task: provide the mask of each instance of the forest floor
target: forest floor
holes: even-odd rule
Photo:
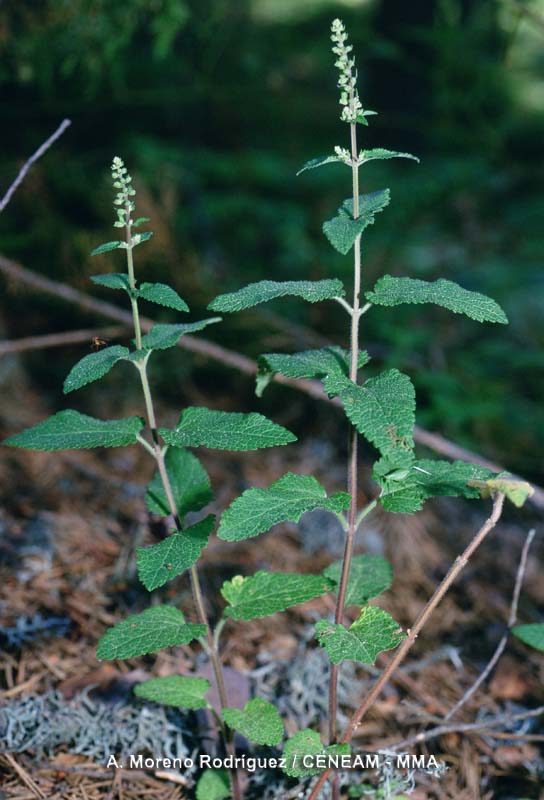
[[[210,745],[206,718],[196,713],[169,712],[133,697],[132,687],[145,677],[193,670],[195,647],[180,647],[125,662],[98,662],[95,652],[97,641],[109,625],[148,606],[149,595],[136,579],[135,547],[155,542],[164,533],[163,522],[148,515],[143,499],[150,472],[149,458],[140,447],[121,450],[44,453],[4,450],[0,462],[0,736],[0,798],[54,798],[179,800],[192,797],[195,774],[157,769],[113,770],[105,767],[109,750],[161,754],[168,741],[169,752],[190,754]],[[443,602],[402,667],[361,726],[357,745],[368,752],[387,748],[439,724],[487,664],[505,630],[520,556],[529,529],[538,528],[528,560],[519,607],[519,621],[534,622],[544,603],[544,586],[539,569],[543,553],[541,518],[529,508],[520,513],[508,511]],[[540,655],[512,638],[491,677],[448,724],[451,730],[407,751],[432,754],[449,768],[439,775],[417,771],[413,800],[542,798],[544,726],[539,717],[493,726],[501,715],[522,715],[544,703],[543,664]],[[273,700],[282,711],[288,735],[303,726],[325,727],[327,663],[312,637],[312,622],[332,609],[330,596],[254,622],[228,624],[222,640],[232,706],[256,692]],[[416,516],[372,513],[361,532],[358,549],[383,554],[392,562],[396,580],[379,603],[408,629],[439,580],[487,515],[487,504],[445,500],[430,503]],[[342,532],[326,514],[306,515],[300,526],[282,525],[255,540],[230,545],[213,537],[203,556],[201,571],[212,621],[220,615],[220,586],[224,580],[259,569],[318,572],[342,553]],[[330,491],[344,489],[344,467],[335,449],[315,435],[294,447],[239,454],[198,451],[217,492],[211,511],[219,511],[249,485],[265,485],[289,470],[315,474]],[[49,413],[26,382],[16,396],[4,397],[0,414],[3,435],[35,423]],[[341,692],[344,721],[373,682],[377,669],[345,665]],[[255,798],[286,797],[297,785],[273,774],[265,785],[250,781],[248,795]],[[189,585],[183,576],[154,594],[192,614]],[[367,796],[392,797],[403,795],[411,775],[381,775],[400,782],[395,789]],[[480,721],[481,729],[461,733],[458,725]],[[361,503],[373,490],[369,478],[361,488]],[[198,674],[208,674],[201,653],[195,662]],[[383,654],[377,666],[387,664],[390,654]]]

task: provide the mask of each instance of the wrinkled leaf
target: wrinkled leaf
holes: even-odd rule
[[[163,429],[159,431],[166,443],[178,447],[206,447],[214,449],[240,451],[254,450],[274,446],[283,445],[296,441],[296,437],[286,429],[257,413],[228,412],[211,410],[203,407],[189,407],[182,412],[179,423],[174,430]]]
[[[226,769],[213,769],[205,769],[198,781],[196,789],[196,800],[224,800],[231,797],[230,783],[228,773]]]
[[[335,163],[343,163],[343,160],[336,155],[326,155],[328,156],[316,157],[311,159],[306,162],[303,166],[296,174],[298,176],[305,171],[317,168],[328,164]]]
[[[337,664],[347,660],[363,663],[372,664],[380,653],[397,647],[405,637],[397,622],[384,610],[375,606],[366,606],[362,610],[358,619],[348,628],[340,624],[335,624],[325,620],[318,621],[315,627],[317,639],[320,645],[325,648],[332,663]]]
[[[142,346],[150,350],[161,350],[170,348],[176,345],[179,340],[182,336],[200,331],[209,325],[222,321],[219,317],[211,318],[191,323],[179,324],[155,324],[148,333],[142,337]]]
[[[215,298],[208,306],[209,310],[220,312],[234,312],[246,309],[285,296],[296,296],[312,303],[344,296],[345,291],[341,282],[336,279],[327,279],[318,281],[291,281],[279,282],[266,280],[251,284],[235,292],[221,295]]]
[[[206,634],[206,629],[204,625],[186,623],[182,612],[171,606],[160,605],[152,607],[139,614],[133,615],[128,617],[107,630],[100,640],[97,650],[97,658],[107,660],[126,659],[155,652],[169,646],[184,645]]]
[[[282,769],[289,777],[298,778],[318,774],[324,770],[320,767],[304,766],[304,756],[314,759],[320,756],[335,755],[349,755],[350,749],[348,743],[324,747],[318,733],[310,729],[306,729],[296,733],[287,742],[284,748],[283,755],[286,761],[286,766]]]
[[[111,346],[85,356],[78,362],[74,366],[64,381],[63,390],[65,394],[78,389],[105,376],[118,361],[126,359],[130,354],[128,348],[121,346]]]
[[[137,565],[139,578],[149,592],[163,585],[169,580],[181,574],[191,567],[199,558],[208,541],[209,535],[213,529],[215,522],[215,515],[210,515],[203,520],[181,531],[176,531],[172,533],[159,543],[145,547],[137,547]]]
[[[333,584],[324,576],[280,573],[272,573],[262,570],[249,577],[235,576],[232,580],[224,582],[221,593],[229,605],[225,610],[225,616],[238,620],[249,620],[263,617],[305,602],[329,591]]]
[[[171,675],[166,677],[152,678],[141,683],[134,688],[134,693],[139,697],[169,706],[185,708],[194,710],[207,707],[208,703],[205,697],[210,688],[210,683],[206,679],[194,676]]]
[[[369,554],[361,554],[352,558],[345,600],[345,606],[355,605],[360,606],[366,605],[369,599],[377,596],[388,589],[391,585],[393,578],[392,568],[388,561],[381,556]],[[338,587],[340,583],[343,562],[339,561],[332,564],[325,569],[323,574],[335,583]]]
[[[359,198],[359,216],[354,220],[354,211],[353,200],[347,199],[338,210],[337,216],[323,223],[323,230],[329,241],[336,250],[345,255],[349,252],[355,240],[368,226],[374,222],[375,214],[383,210],[388,204],[390,200],[389,188],[368,194],[362,195]]]
[[[286,520],[298,522],[303,513],[320,508],[336,512],[349,508],[350,496],[346,493],[337,493],[328,498],[325,490],[314,477],[288,473],[267,488],[254,488],[247,490],[223,513],[217,537],[227,541],[238,541],[252,537],[268,530],[275,525]]]
[[[343,383],[342,379],[347,377],[349,372],[349,351],[337,346],[332,346],[324,348],[304,351],[292,354],[277,354],[273,353],[261,355],[258,360],[257,393],[260,397],[265,387],[277,372],[291,378],[314,378],[327,379],[330,391],[340,388]],[[371,358],[366,351],[359,351],[358,368],[365,366]],[[340,383],[334,381],[334,377],[340,377]]]
[[[165,458],[166,470],[170,481],[177,510],[180,518],[190,511],[198,511],[210,502],[213,496],[208,475],[195,455],[184,449],[175,447],[167,450]],[[169,516],[171,512],[168,501],[159,472],[157,471],[149,485],[146,494],[146,504],[149,510],[163,516]]]
[[[260,698],[254,698],[248,702],[243,710],[231,708],[222,708],[222,715],[224,722],[232,729],[240,733],[251,742],[262,745],[275,746],[283,739],[283,724],[277,709],[269,702]]]
[[[183,312],[188,312],[190,309],[186,303],[172,287],[162,283],[144,283],[139,287],[138,296],[150,302]]]
[[[91,252],[91,256],[93,256],[111,251],[117,249],[121,249],[126,248],[126,243],[119,241],[110,241],[97,247]]]
[[[464,314],[475,321],[507,324],[508,320],[500,306],[492,299],[478,292],[466,290],[454,282],[444,279],[431,282],[409,278],[397,278],[387,275],[379,279],[372,291],[366,292],[365,297],[371,303],[386,306],[394,306],[406,303],[418,304],[425,303],[430,303],[441,306],[457,314]]]
[[[5,440],[4,444],[27,449],[48,451],[68,449],[79,449],[101,447],[117,447],[136,443],[138,434],[144,426],[144,421],[139,417],[103,421],[88,416],[74,410],[64,410],[30,428]]]
[[[91,276],[91,281],[97,285],[103,286],[107,288],[120,289],[130,292],[130,287],[128,275],[125,273],[109,273],[105,274],[102,274]]]

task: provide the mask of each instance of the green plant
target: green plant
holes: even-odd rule
[[[531,490],[527,485],[467,463],[417,459],[414,452],[415,394],[410,378],[394,368],[360,381],[360,370],[371,362],[359,342],[361,317],[375,306],[393,307],[403,303],[433,303],[481,322],[506,323],[504,312],[492,299],[446,280],[431,282],[385,275],[362,297],[361,238],[366,229],[389,203],[389,189],[360,195],[358,170],[369,162],[400,157],[414,159],[410,154],[381,149],[358,150],[357,130],[374,112],[363,108],[357,92],[354,62],[342,22],[335,20],[331,32],[340,75],[342,118],[350,127],[350,149],[336,146],[334,154],[309,161],[300,172],[333,163],[349,167],[353,191],[322,229],[333,247],[344,255],[353,250],[354,290],[350,303],[340,280],[259,282],[215,298],[208,309],[231,314],[289,294],[311,303],[334,299],[349,315],[350,349],[331,347],[291,354],[268,353],[260,357],[256,391],[260,395],[277,372],[291,378],[320,379],[327,394],[340,400],[350,425],[349,438],[348,491],[329,495],[313,476],[288,473],[267,487],[248,489],[223,512],[217,534],[221,540],[235,542],[252,538],[285,520],[297,522],[303,513],[320,507],[338,516],[346,532],[345,557],[316,576],[261,571],[226,581],[220,590],[227,606],[213,630],[208,618],[197,563],[216,524],[212,514],[189,526],[184,519],[189,512],[202,512],[212,498],[209,478],[191,448],[245,451],[289,444],[297,438],[283,427],[256,413],[245,414],[192,407],[184,409],[175,428],[158,427],[148,369],[154,351],[173,348],[181,337],[221,321],[217,316],[190,323],[158,324],[143,336],[138,307],[144,300],[183,314],[190,310],[185,302],[169,285],[136,281],[133,250],[153,235],[140,229],[149,219],[135,217],[134,190],[124,162],[115,157],[112,168],[117,219],[114,224],[125,236],[95,248],[93,255],[125,250],[126,272],[93,276],[94,283],[128,294],[134,323],[134,349],[115,345],[86,356],[73,367],[63,386],[67,394],[105,376],[119,362],[129,362],[138,371],[146,416],[104,421],[68,409],[5,441],[7,445],[40,450],[141,445],[155,461],[157,470],[145,498],[150,511],[173,519],[173,531],[160,543],[137,549],[138,577],[150,593],[184,572],[190,573],[196,622],[188,622],[180,610],[168,605],[154,605],[107,630],[96,651],[101,659],[126,659],[153,653],[165,647],[199,642],[211,660],[221,707],[212,709],[206,697],[211,684],[201,677],[176,675],[144,681],[134,692],[142,698],[188,709],[211,708],[225,749],[233,757],[235,730],[257,745],[278,746],[284,737],[283,723],[274,705],[257,697],[240,709],[229,707],[220,655],[220,638],[226,622],[258,619],[333,591],[336,595],[336,614],[315,624],[316,638],[330,658],[329,742],[324,746],[318,733],[309,729],[295,733],[284,745],[285,774],[298,779],[322,773],[308,796],[314,798],[331,770],[326,759],[350,756],[349,741],[357,725],[461,569],[498,520],[505,495],[520,506]],[[391,586],[392,572],[386,560],[368,555],[353,556],[355,535],[364,519],[378,505],[390,512],[415,513],[428,498],[440,495],[493,498],[493,512],[445,578],[407,635],[386,611],[368,603]],[[380,653],[397,648],[398,652],[339,740],[337,729],[337,682],[341,663],[346,660],[372,664]],[[372,471],[380,493],[361,510],[357,503],[359,433],[380,453]],[[228,770],[205,770],[197,787],[197,798],[243,797],[235,767]],[[359,606],[359,616],[349,627],[344,624],[346,606]],[[333,797],[339,798],[338,781],[333,779]]]

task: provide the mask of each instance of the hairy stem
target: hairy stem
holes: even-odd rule
[[[145,403],[147,420],[151,433],[153,444],[152,453],[155,459],[170,509],[177,530],[182,531],[182,525],[165,462],[165,454],[160,442],[151,390],[147,373],[147,357],[136,364],[140,377]],[[191,588],[198,620],[206,629],[207,647],[215,678],[221,708],[228,707],[228,700],[220,657],[207,615],[197,567],[193,565],[190,571]],[[142,348],[142,335],[136,294],[131,292],[131,302],[137,350]],[[127,264],[130,287],[135,290],[135,280],[131,238],[131,225],[126,225],[127,253]],[[231,755],[235,754],[233,738],[230,732],[222,722],[220,715],[215,714],[226,751]],[[242,796],[237,771],[233,768],[230,772],[231,789],[234,800],[241,800]]]
[[[363,718],[380,694],[415,642],[422,629],[455,580],[466,565],[473,554],[497,523],[501,515],[505,498],[503,494],[498,494],[494,496],[492,512],[461,555],[457,557],[455,561],[417,618],[412,628],[407,631],[407,636],[382,674],[352,717],[340,741],[346,743],[350,741]],[[308,800],[316,800],[321,789],[330,775],[331,768],[324,771],[308,796]]]
[[[335,624],[341,624],[344,616],[345,599],[357,526],[357,485],[358,463],[358,436],[354,426],[350,432],[348,474],[348,492],[351,496],[342,569],[335,611]],[[357,384],[358,375],[361,274],[361,233],[354,241],[354,283],[351,318],[350,343],[350,367],[349,372],[350,380]],[[329,740],[331,744],[336,741],[337,729],[337,696],[339,665],[331,664],[330,671],[329,702]],[[357,137],[356,122],[350,124],[352,171],[353,216],[356,220],[359,215],[359,167],[357,159]],[[337,800],[339,793],[338,781],[333,784],[333,800]]]

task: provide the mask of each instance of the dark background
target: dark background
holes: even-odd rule
[[[114,155],[122,155],[135,178],[138,212],[152,218],[152,243],[137,250],[137,272],[147,280],[167,280],[189,301],[196,320],[213,296],[262,278],[293,279],[339,276],[351,284],[351,259],[333,252],[320,229],[351,189],[347,171],[335,165],[294,177],[306,159],[347,145],[348,128],[341,123],[328,28],[335,15],[344,19],[355,47],[362,104],[379,112],[361,134],[361,144],[411,151],[421,157],[421,164],[403,160],[373,163],[362,170],[363,192],[390,186],[393,201],[364,237],[364,286],[368,290],[383,272],[427,279],[445,277],[492,296],[503,305],[512,323],[508,326],[482,325],[428,306],[375,309],[363,318],[362,339],[374,358],[373,370],[393,364],[412,376],[419,400],[418,422],[537,481],[544,481],[543,327],[544,165],[544,3],[512,0],[370,0],[335,2],[296,0],[15,0],[0,3],[2,121],[0,133],[0,185],[7,187],[24,161],[67,115],[73,126],[37,165],[0,218],[0,253],[52,278],[122,304],[122,298],[90,287],[89,274],[123,269],[121,253],[90,259],[90,249],[112,237],[113,211],[109,166]],[[166,401],[178,404],[185,385],[193,385],[211,405],[285,415],[299,433],[334,432],[341,422],[323,406],[278,386],[268,390],[263,401],[254,400],[252,382],[225,368],[173,352],[156,359],[154,376]],[[328,340],[345,345],[347,318],[336,304],[307,305],[289,301],[238,315],[206,331],[206,336],[247,354],[312,346],[312,337],[284,321],[313,329]],[[8,287],[1,276],[0,338],[14,338],[104,323],[56,300]],[[73,362],[89,351],[87,346],[26,354],[21,362],[52,411],[65,406],[60,383]],[[113,371],[105,383],[81,393],[69,404],[89,413],[119,408],[119,394],[130,394],[125,373]],[[14,392],[4,357],[1,392]],[[175,319],[155,308],[154,318]]]

